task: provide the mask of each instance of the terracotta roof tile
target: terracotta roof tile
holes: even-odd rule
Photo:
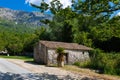
[[[78,50],[92,50],[92,48],[87,47],[83,45],[80,45],[76,43],[68,43],[62,42],[48,41],[41,41],[39,42],[49,48],[55,49],[59,47],[61,47],[66,49],[70,49],[75,50],[73,49]]]

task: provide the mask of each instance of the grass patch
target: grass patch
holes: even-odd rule
[[[72,72],[81,74],[82,75],[86,75],[96,77],[101,78],[105,80],[119,80],[120,78],[120,76],[111,75],[101,74],[95,73],[95,70],[85,68],[81,68],[73,65],[64,65],[66,66],[62,67],[62,69],[67,70]]]
[[[72,65],[65,65],[63,68],[63,69],[75,72],[80,73],[87,73],[88,75],[88,72],[92,72],[92,71],[88,69],[82,68]]]
[[[33,58],[26,56],[9,56],[1,55],[0,58],[13,59],[18,59],[28,61],[33,61]]]

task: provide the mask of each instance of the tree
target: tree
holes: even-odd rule
[[[104,13],[108,15],[109,17],[110,15],[108,14],[112,14],[115,10],[116,11],[120,9],[120,2],[119,4],[120,1],[118,0],[105,0],[107,1],[101,0],[79,0],[77,1],[73,0],[72,3],[73,1],[73,5],[72,5],[74,9],[74,11],[75,11],[81,14],[96,16],[101,15],[101,13]],[[104,16],[106,16],[105,14]]]
[[[62,5],[59,0],[54,0],[50,3],[52,4],[48,4],[43,1],[40,6],[37,6],[32,4],[33,6],[38,8],[44,12],[44,11],[49,10],[51,11],[51,14],[53,14],[53,20],[51,21],[47,21],[49,24],[50,29],[51,33],[54,38],[50,40],[69,42],[75,42],[89,46],[99,47],[95,45],[97,44],[95,43],[101,43],[105,41],[110,41],[108,40],[114,37],[118,37],[120,36],[119,34],[120,30],[118,26],[119,26],[119,23],[116,24],[119,18],[116,18],[116,21],[112,20],[114,19],[110,19],[111,15],[115,11],[119,10],[120,8],[120,1],[118,0],[105,0],[107,1],[101,0],[72,0],[72,7],[68,7],[64,9],[63,10]],[[47,4],[47,5],[45,9],[43,7],[44,5],[42,4]],[[113,23],[111,25],[111,22],[115,22]]]
[[[74,0],[71,0],[72,4],[71,10],[81,15],[82,14],[86,16],[87,15],[88,15],[94,18],[94,19],[97,18],[97,19],[99,18],[103,18],[105,20],[109,18],[110,15],[111,17],[110,13],[111,14],[115,11],[119,10],[120,8],[120,1],[118,0],[105,0],[107,1],[101,0],[76,0],[78,1]],[[52,0],[50,4],[48,4],[43,0],[40,5],[41,6],[39,6],[32,4],[30,4],[34,7],[38,8],[43,12],[49,9],[52,13],[53,15],[57,15],[55,14],[62,10],[62,6],[63,6],[60,2],[59,0]]]
[[[72,28],[73,26],[71,21],[73,20],[76,15],[76,13],[74,13],[69,9],[71,8],[65,8],[67,9],[63,9],[57,13],[56,14],[53,18],[53,19],[49,24],[51,31],[51,32],[53,35],[54,37],[55,35],[55,40],[58,41],[68,42],[72,42],[73,40],[73,33]]]
[[[50,3],[50,5],[48,4],[43,0],[40,5],[41,6],[37,6],[37,5],[31,3],[32,6],[37,8],[41,10],[41,12],[44,12],[49,9],[52,13],[52,14],[56,14],[58,12],[62,9],[62,5],[59,0],[52,0]]]
[[[35,35],[34,31],[39,28],[31,26],[28,27],[28,25],[20,23],[16,24],[15,23],[15,22],[7,20],[1,19],[0,17],[0,51],[5,50],[3,49],[7,49],[11,56],[12,55],[14,54],[15,55],[19,54],[17,55],[24,55],[23,52],[32,52],[33,50],[33,45],[37,40],[36,38],[39,36]]]
[[[49,34],[50,36],[49,29],[49,28],[42,27],[39,29],[35,30],[35,35],[39,38],[37,39],[44,40],[50,40]]]
[[[64,48],[59,47],[56,49],[56,53],[58,53],[57,59],[58,67],[63,67],[64,65],[64,57],[65,51],[64,53]]]

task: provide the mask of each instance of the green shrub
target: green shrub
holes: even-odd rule
[[[120,53],[110,52],[112,53],[105,53],[102,51],[98,49],[96,49],[90,52],[90,61],[82,62],[75,62],[74,65],[81,67],[86,67],[94,69],[99,70],[100,73],[102,73],[114,75],[120,75]]]
[[[80,62],[76,62],[73,64],[80,67]]]
[[[84,67],[84,68],[89,66],[90,65],[90,61],[85,61],[81,62],[76,62],[73,64],[79,67]]]
[[[104,73],[106,74],[110,74],[115,75],[116,74],[115,67],[115,61],[110,59],[109,57],[108,59],[105,66],[104,67]]]
[[[91,62],[89,67],[96,69],[98,69],[103,70],[104,64],[105,66],[106,58],[104,52],[103,54],[101,50],[97,49],[96,49],[90,52],[90,54]]]
[[[60,47],[59,46],[56,50],[56,53],[65,53],[64,50],[64,48]]]
[[[109,53],[105,53],[102,51],[98,49],[96,49],[90,52],[92,53],[90,53],[91,55],[90,54],[91,60],[90,65],[87,67],[91,68],[96,69],[103,73],[108,74],[117,75],[115,74],[120,75],[120,67],[119,69],[120,65],[120,54],[118,53],[113,52]]]

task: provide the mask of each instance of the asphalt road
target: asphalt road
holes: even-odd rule
[[[29,73],[31,72],[15,64],[10,62],[5,59],[0,59],[0,72],[6,73],[6,72],[19,73]],[[22,65],[22,64],[21,63],[21,65]]]

